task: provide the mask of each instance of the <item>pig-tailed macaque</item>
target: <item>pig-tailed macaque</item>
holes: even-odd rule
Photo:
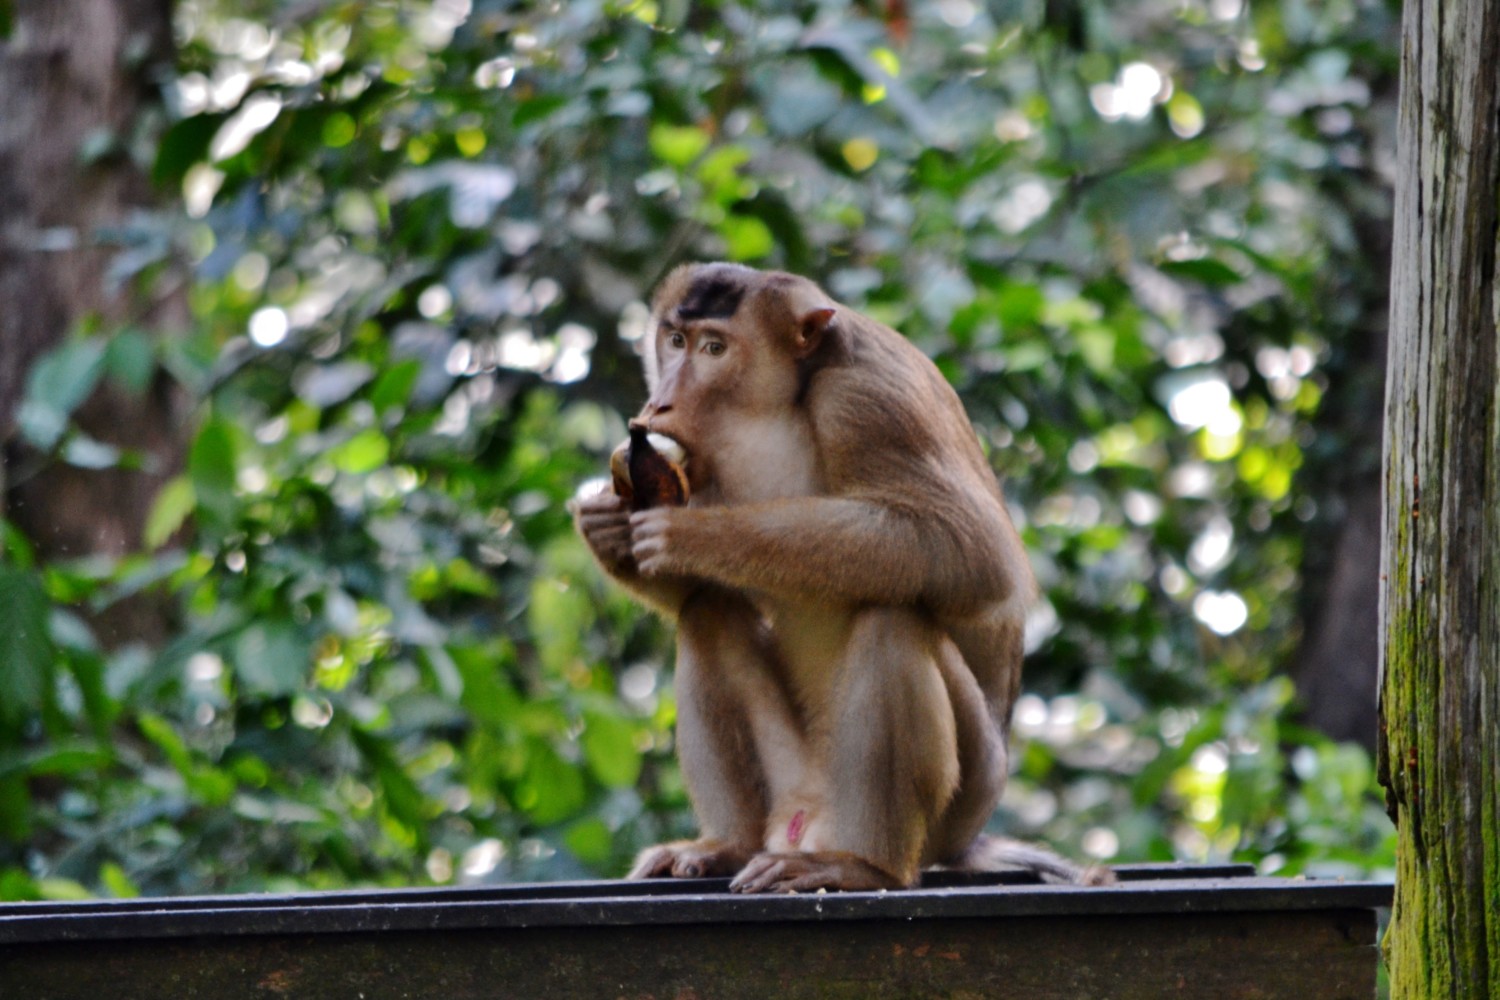
[[[930,361],[898,333],[836,302],[806,278],[727,264],[681,266],[666,278],[653,303],[654,334],[643,350],[650,398],[632,425],[632,441],[612,461],[615,489],[581,494],[574,506],[577,527],[606,573],[677,624],[677,749],[700,829],[700,838],[650,847],[639,858],[630,877],[730,877],[735,891],[868,890],[911,886],[926,866],[978,871],[1017,866],[1058,882],[1111,882],[1107,869],[1080,868],[1048,851],[982,834],[1007,780],[1007,737],[1023,656],[1023,620],[1036,586],[998,485],[957,396]]]

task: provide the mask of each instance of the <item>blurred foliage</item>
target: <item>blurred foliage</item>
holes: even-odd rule
[[[1008,492],[1044,588],[1017,723],[1017,772],[995,828],[1117,860],[1238,858],[1277,872],[1354,873],[1390,865],[1392,839],[1364,752],[1297,729],[1282,666],[1296,644],[1300,569],[1316,502],[1299,467],[1340,447],[1317,424],[1320,401],[1385,275],[1372,273],[1356,229],[1387,212],[1379,92],[1394,75],[1394,4],[1360,0],[938,3],[414,0],[178,0],[179,71],[148,163],[166,208],[130,221],[110,279],[147,294],[187,278],[193,327],[80,333],[34,368],[20,432],[37,451],[88,468],[139,462],[79,432],[70,414],[102,380],[134,393],[165,374],[193,407],[184,469],[161,491],[137,555],[39,563],[28,540],[7,527],[0,576],[0,898],[615,875],[642,844],[692,828],[671,750],[670,633],[606,584],[571,531],[564,502],[604,461],[643,394],[634,354],[651,285],[681,259],[726,258],[797,270],[912,337],[958,387]],[[142,591],[172,602],[179,629],[159,648],[93,634],[93,614]]]

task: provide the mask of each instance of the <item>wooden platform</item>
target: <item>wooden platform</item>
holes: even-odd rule
[[[469,998],[656,998],[660,1000],[829,997],[1219,998],[1368,999],[1376,994],[1376,909],[1390,905],[1389,884],[1256,878],[1248,866],[1122,866],[1120,886],[1104,888],[1049,886],[997,876],[930,876],[922,888],[903,892],[748,897],[728,894],[724,880],[568,883],[467,888],[0,905],[0,997],[30,1000],[106,1000],[270,997],[465,1000]]]

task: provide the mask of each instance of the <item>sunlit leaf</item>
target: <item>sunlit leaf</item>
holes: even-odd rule
[[[595,776],[606,786],[629,787],[637,781],[641,769],[641,756],[635,745],[633,728],[622,719],[600,713],[587,713],[581,740],[586,759]]]
[[[680,168],[688,166],[707,149],[711,141],[708,133],[698,127],[658,124],[651,127],[649,138],[650,148],[657,157],[669,164]]]
[[[197,499],[192,480],[186,476],[177,476],[166,482],[162,487],[152,505],[145,523],[143,540],[147,548],[152,550],[162,547],[182,525],[197,503]]]
[[[367,428],[329,451],[328,458],[339,470],[352,474],[366,473],[381,467],[387,462],[390,452],[390,442],[378,429]]]
[[[775,241],[769,229],[763,221],[753,216],[729,215],[718,228],[725,239],[727,255],[730,259],[740,261],[757,259],[766,256],[774,249]]]
[[[614,845],[614,838],[609,828],[600,818],[589,818],[570,825],[562,841],[574,855],[586,863],[599,864],[607,860],[611,855]]]

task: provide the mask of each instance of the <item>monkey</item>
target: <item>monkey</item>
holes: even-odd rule
[[[1046,850],[982,833],[1007,781],[1010,715],[1019,691],[1025,615],[1037,589],[997,481],[957,395],[930,360],[898,332],[837,302],[808,278],[727,263],[681,265],[665,278],[652,301],[653,334],[642,352],[649,398],[631,426],[668,438],[681,448],[686,503],[634,509],[613,491],[582,494],[573,502],[576,527],[604,572],[676,625],[677,752],[701,836],[645,849],[627,877],[728,877],[737,892],[894,889],[914,885],[924,867],[982,870],[1019,866],[1052,881],[1105,885],[1113,879],[1104,867],[1082,868]]]

